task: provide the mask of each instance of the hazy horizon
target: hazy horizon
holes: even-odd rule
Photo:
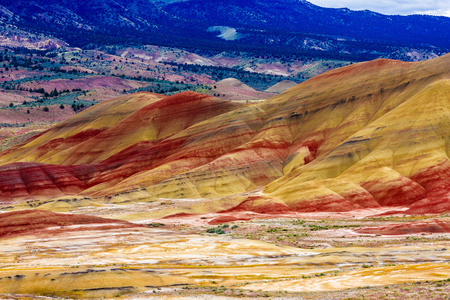
[[[345,7],[354,10],[369,10],[388,15],[405,15],[420,14],[442,16],[450,17],[450,2],[439,0],[425,0],[421,1],[417,0],[412,1],[392,0],[382,0],[374,2],[370,2],[359,0],[308,0],[313,4],[324,7],[341,8]]]

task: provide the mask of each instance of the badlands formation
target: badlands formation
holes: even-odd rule
[[[266,92],[275,93],[280,93],[285,91],[296,86],[298,84],[290,80],[284,80],[282,81],[281,81],[276,84],[265,90]]]
[[[428,61],[411,63],[382,59],[352,65],[324,73],[267,100],[254,103],[226,100],[192,92],[185,92],[170,96],[147,93],[129,95],[97,104],[21,144],[0,153],[0,216],[2,245],[0,249],[0,293],[56,295],[74,297],[112,296],[133,293],[150,298],[149,291],[171,295],[181,289],[208,288],[220,285],[248,296],[263,296],[252,291],[298,293],[394,284],[424,280],[444,280],[450,277],[449,251],[450,171],[450,54]],[[287,235],[278,239],[279,229],[268,227],[298,220],[329,220],[329,226],[301,223],[320,239],[348,238],[355,240],[390,240],[395,236],[428,234],[432,239],[419,245],[352,248],[353,243],[342,246],[331,242],[314,249],[299,246],[309,233]],[[220,224],[235,221],[235,228],[253,226],[257,231],[276,234],[278,241],[244,235],[245,239],[232,239],[227,226],[214,229],[226,231],[224,236],[207,235],[203,226]],[[401,219],[396,223],[377,224],[376,220],[390,220],[390,215]],[[348,220],[364,220],[370,223],[347,224]]]

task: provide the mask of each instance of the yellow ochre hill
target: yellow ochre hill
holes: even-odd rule
[[[386,206],[407,208],[403,213],[417,214],[450,211],[450,163],[448,158],[450,129],[450,54],[428,61],[411,63],[382,59],[352,65],[327,72],[300,84],[270,99],[254,104],[230,101],[192,92],[185,92],[170,96],[147,93],[138,93],[104,102],[82,112],[22,144],[0,153],[0,202],[6,206],[32,200],[46,200],[75,195],[99,202],[106,201],[121,202],[169,199],[177,206],[177,199],[204,199],[203,212],[244,211],[267,213],[326,211],[345,211]]]

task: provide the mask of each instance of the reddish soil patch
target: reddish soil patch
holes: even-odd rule
[[[80,78],[72,80],[66,79],[58,79],[46,81],[42,81],[30,82],[23,85],[24,87],[29,88],[36,88],[43,87],[45,91],[49,92],[56,88],[59,91],[67,89],[69,90],[76,89],[88,90],[104,88],[120,91],[124,89],[132,89],[146,86],[149,84],[138,81],[129,80],[111,76],[91,76],[93,77]]]
[[[290,212],[289,208],[285,204],[273,202],[268,199],[263,204],[255,205],[255,201],[262,199],[261,197],[257,196],[249,196],[247,199],[238,205],[232,208],[227,210],[221,211],[218,213],[246,212],[244,211],[250,212],[254,212],[262,214],[275,214],[286,213]]]
[[[193,214],[183,213],[176,213],[176,214],[165,216],[167,217],[161,218],[164,219],[177,218],[188,217],[193,216]]]
[[[23,201],[32,199],[36,197],[45,197],[50,198],[79,193],[87,187],[78,177],[83,177],[79,173],[77,178],[71,173],[70,169],[64,166],[40,164],[34,163],[15,163],[10,165],[0,166],[0,173],[0,201],[6,203],[15,202],[19,199]]]
[[[219,216],[214,218],[207,223],[211,225],[216,225],[230,222],[239,221],[248,221],[252,219],[252,217],[253,216],[240,214],[240,215],[225,214],[223,215],[219,215]]]
[[[207,223],[213,225],[221,224],[230,222],[239,221],[247,221],[257,219],[271,219],[292,218],[299,218],[300,214],[290,211],[281,212],[281,211],[270,213],[271,212],[259,213],[251,211],[234,211],[231,213],[219,213]]]
[[[418,223],[416,222],[412,222],[396,224],[389,224],[381,226],[364,228],[360,229],[354,230],[359,233],[370,234],[393,235],[402,235],[422,233],[450,233],[450,221],[444,221],[435,219],[428,222],[422,222]]]
[[[27,127],[31,127],[35,124],[46,123],[53,122],[51,123],[60,122],[67,119],[75,114],[75,112],[67,107],[65,109],[61,109],[58,105],[47,105],[48,111],[44,111],[43,108],[33,107],[26,108],[26,107],[9,108],[0,110],[0,117],[1,123],[8,123],[13,126],[17,126],[21,124],[22,126],[27,125]]]
[[[0,214],[0,238],[9,238],[23,235],[38,234],[47,228],[60,226],[58,232],[65,231],[71,231],[80,230],[80,228],[67,228],[67,226],[78,225],[84,225],[105,224],[105,226],[96,226],[91,228],[93,229],[128,228],[135,227],[142,227],[139,225],[133,224],[125,221],[109,219],[85,215],[63,214],[40,210],[22,210],[24,211],[19,211],[4,213]],[[88,230],[90,228],[82,227],[81,230]]]
[[[400,61],[385,59],[380,58],[372,61],[361,63],[354,64],[326,72],[317,76],[312,79],[314,81],[330,80],[331,79],[338,80],[346,76],[350,76],[358,74],[358,76],[364,73],[378,72],[381,70],[394,68],[398,69],[405,68],[409,67],[409,63]]]

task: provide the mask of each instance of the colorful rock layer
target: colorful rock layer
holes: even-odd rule
[[[140,198],[152,199],[223,198],[239,195],[239,201],[229,201],[219,207],[212,205],[208,208],[211,212],[226,211],[284,212],[341,211],[384,206],[400,206],[409,208],[405,213],[417,214],[450,211],[450,163],[448,158],[450,130],[450,54],[430,61],[411,63],[382,59],[352,65],[324,73],[266,101],[255,104],[228,101],[192,92],[186,92],[171,96],[140,93],[104,102],[84,111],[27,142],[0,153],[0,201],[5,204],[37,199],[48,199],[72,195],[82,195],[95,200],[113,196],[128,201]]]

